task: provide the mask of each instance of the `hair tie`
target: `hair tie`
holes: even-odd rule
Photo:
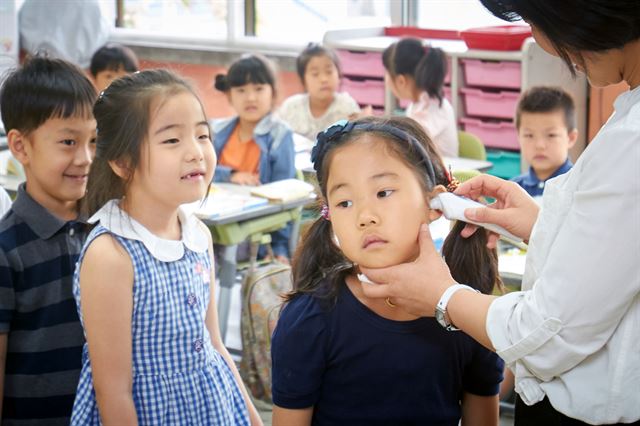
[[[330,221],[330,212],[329,207],[325,204],[323,204],[320,213],[321,217],[328,221]]]
[[[459,180],[454,177],[451,170],[451,165],[449,165],[449,168],[448,172],[445,168],[445,172],[448,182],[448,183],[446,188],[448,192],[454,192],[460,184]]]

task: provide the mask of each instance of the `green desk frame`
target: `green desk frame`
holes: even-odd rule
[[[292,221],[296,223],[300,215],[303,206],[314,201],[316,197],[308,197],[279,204],[271,204],[235,214],[215,219],[202,219],[209,228],[214,242],[223,246],[219,262],[218,276],[220,285],[220,291],[218,301],[218,310],[219,326],[223,342],[226,337],[228,322],[232,287],[235,283],[238,268],[237,259],[238,245],[246,240],[256,245],[261,244],[269,233],[285,227],[288,222]],[[293,231],[292,240],[296,239],[297,232]]]

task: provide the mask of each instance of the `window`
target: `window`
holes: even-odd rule
[[[477,27],[501,25],[509,25],[509,23],[493,16],[490,12],[486,10],[479,0],[423,0],[418,3],[419,7],[417,21],[418,26],[425,28],[463,30],[470,28]],[[519,21],[510,24],[520,25],[526,25],[523,21]]]
[[[303,45],[310,41],[321,41],[324,34],[329,28],[344,27],[352,28],[366,26],[388,26],[390,22],[390,2],[399,0],[255,0],[255,37],[291,44],[299,44]]]
[[[121,19],[119,27],[141,30],[147,32],[154,32],[166,35],[221,38],[225,38],[227,34],[227,0],[124,0]]]

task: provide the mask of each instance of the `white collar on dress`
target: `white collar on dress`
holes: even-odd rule
[[[207,236],[203,231],[199,220],[192,214],[186,212],[181,206],[178,210],[178,214],[182,232],[182,240],[168,240],[156,236],[141,224],[132,218],[119,207],[119,200],[114,199],[109,201],[89,219],[89,224],[98,222],[115,234],[125,238],[141,241],[153,256],[157,259],[164,262],[171,262],[181,259],[184,254],[184,246],[195,252],[204,253],[208,248],[209,244]]]

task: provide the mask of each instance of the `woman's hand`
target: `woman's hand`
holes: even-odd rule
[[[230,177],[230,182],[240,185],[246,185],[255,186],[260,185],[259,175],[255,174],[246,172],[233,172]]]
[[[378,284],[364,284],[362,288],[367,297],[378,298],[389,298],[390,302],[412,314],[424,317],[433,317],[435,313],[435,307],[441,296],[447,288],[455,283],[446,264],[440,254],[436,250],[427,224],[422,224],[420,230],[419,236],[420,254],[414,262],[402,264],[382,269],[371,269],[360,267],[361,271],[370,279]]]
[[[518,184],[492,176],[484,174],[473,178],[461,184],[454,193],[477,200],[480,196],[494,197],[497,201],[486,208],[468,209],[464,213],[468,219],[478,222],[485,222],[499,225],[514,235],[519,237],[528,242],[533,226],[537,219],[539,211],[539,206]],[[478,227],[468,224],[463,230],[461,236],[467,237],[473,234]],[[490,238],[489,245],[494,247],[497,238]]]

